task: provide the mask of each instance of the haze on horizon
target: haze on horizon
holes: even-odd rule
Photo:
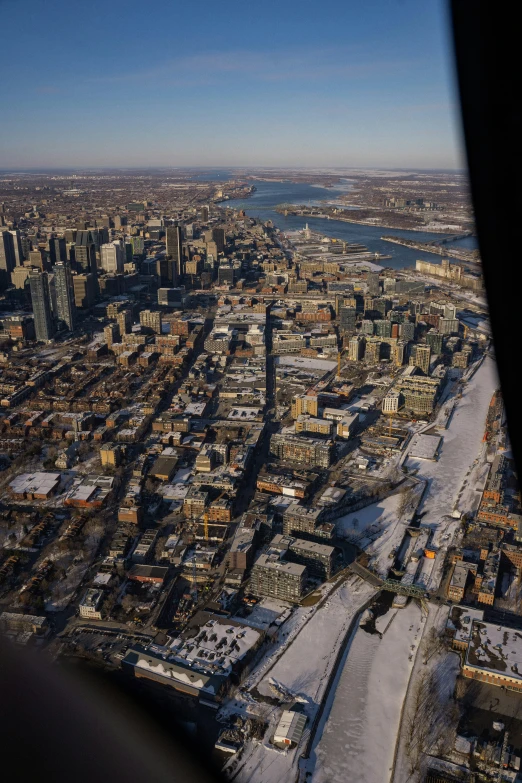
[[[9,100],[4,101],[0,131],[0,165],[1,169],[128,167],[286,167],[416,169],[464,169],[446,4],[442,1],[374,0],[364,4],[334,0],[318,8],[317,3],[267,0],[260,7],[229,0],[222,6],[202,0],[196,6],[161,0],[149,12],[134,0],[116,0],[112,3],[52,0],[45,4],[31,0],[23,5],[3,0],[14,35],[5,37],[0,58],[5,84],[11,85]]]

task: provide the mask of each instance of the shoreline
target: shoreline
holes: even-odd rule
[[[303,213],[292,213],[287,216],[300,217],[311,219],[317,219],[328,220],[336,222],[344,222],[376,228],[388,229],[398,231],[415,231],[425,233],[441,234],[442,235],[450,233],[447,229],[436,230],[432,228],[428,228],[424,226],[420,227],[404,227],[394,226],[366,221],[347,218],[333,217],[326,214],[324,215],[309,214]],[[284,212],[275,209],[275,211],[284,216]],[[468,233],[463,230],[463,234]]]

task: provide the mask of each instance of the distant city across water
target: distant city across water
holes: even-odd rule
[[[377,227],[317,218],[306,218],[298,216],[285,216],[275,211],[275,207],[281,204],[299,204],[316,205],[325,200],[332,201],[350,190],[350,182],[345,180],[343,189],[324,188],[307,184],[253,180],[256,190],[249,198],[226,201],[222,205],[237,208],[243,208],[247,215],[266,221],[271,220],[275,226],[284,231],[304,228],[307,222],[311,230],[351,243],[359,243],[365,245],[370,252],[392,257],[381,262],[383,266],[394,268],[413,267],[417,259],[435,262],[442,260],[440,256],[411,249],[383,241],[380,236],[388,234],[420,242],[444,239],[444,234]],[[447,247],[456,246],[474,250],[477,246],[476,236],[459,239],[454,243],[448,243]],[[220,170],[220,181],[239,174]],[[209,176],[210,172],[205,172],[201,179]],[[211,172],[212,179],[218,172]]]

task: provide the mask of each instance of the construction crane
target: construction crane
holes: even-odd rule
[[[337,382],[342,380],[341,375],[341,359],[343,351],[342,350],[337,352],[337,373],[336,378]]]
[[[207,543],[209,539],[209,529],[208,525],[209,519],[209,513],[207,508],[203,514],[204,538]],[[223,491],[213,502],[219,501],[227,492]]]

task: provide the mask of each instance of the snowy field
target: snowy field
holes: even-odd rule
[[[359,627],[352,642],[329,709],[325,710],[325,724],[323,730],[319,727],[317,745],[312,752],[311,763],[315,760],[313,783],[383,783],[390,779],[403,701],[405,696],[416,650],[421,640],[423,625],[420,608],[411,602],[407,607],[392,614],[391,624],[389,614],[381,618],[379,626],[384,631],[382,639],[376,634],[369,634]]]
[[[410,524],[420,494],[423,488],[423,483],[412,484],[411,505],[404,510],[402,517],[398,516],[401,499],[400,491],[386,498],[340,518],[336,522],[336,526],[338,535],[346,538],[364,550],[369,556],[369,567],[381,576],[386,577],[392,562],[389,555],[400,547],[406,527]]]
[[[459,526],[459,522],[447,518],[456,507],[462,512],[473,510],[477,507],[481,489],[485,476],[484,468],[485,452],[482,441],[488,408],[494,391],[498,386],[498,378],[495,365],[491,358],[487,357],[464,388],[463,396],[458,402],[448,429],[440,432],[444,436],[438,461],[431,462],[409,458],[406,463],[409,471],[417,470],[417,477],[428,481],[428,490],[418,511],[424,514],[421,524],[431,526],[434,530],[433,544],[441,548],[435,561],[427,589],[436,590],[439,584],[446,549],[450,544]]]

